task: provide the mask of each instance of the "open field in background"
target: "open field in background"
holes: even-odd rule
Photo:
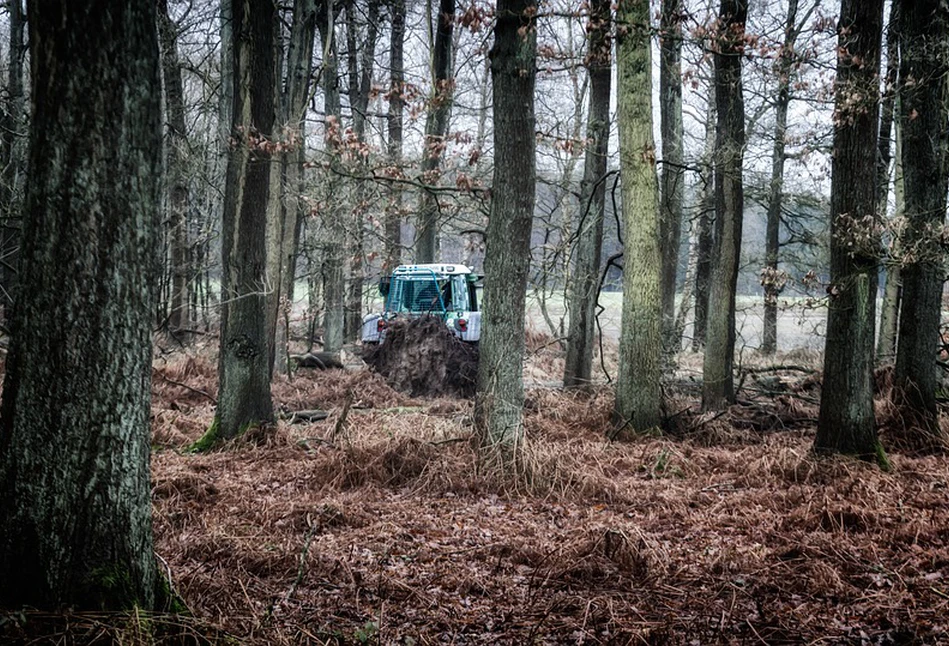
[[[809,307],[806,299],[779,299],[778,337],[779,351],[804,350],[823,350],[826,315],[826,309]],[[755,350],[760,344],[763,315],[762,297],[744,296],[737,299],[736,316],[737,349]],[[598,300],[602,310],[599,316],[601,329],[607,338],[618,340],[621,326],[622,292],[602,292]],[[528,297],[529,319],[535,330],[550,331],[541,314],[541,296],[536,292],[531,292]],[[556,325],[566,310],[562,296],[557,295],[547,295],[544,299],[550,316]],[[692,319],[689,315],[684,335],[686,344],[692,337]]]
[[[940,644],[949,638],[949,464],[943,459],[892,454],[893,472],[848,460],[814,458],[810,453],[819,387],[799,374],[776,373],[780,396],[761,396],[762,384],[748,380],[739,406],[723,416],[699,415],[689,389],[667,393],[675,422],[667,435],[620,443],[606,441],[612,399],[606,386],[587,393],[530,388],[525,413],[527,448],[518,476],[489,471],[472,448],[471,403],[466,400],[407,398],[368,371],[301,371],[291,380],[277,378],[273,392],[279,411],[322,408],[330,418],[310,425],[280,422],[276,429],[222,452],[193,456],[181,450],[202,434],[212,420],[215,377],[213,347],[160,356],[153,379],[153,492],[157,552],[167,564],[174,588],[195,615],[178,621],[192,631],[252,644],[807,644]],[[529,336],[527,375],[562,371],[562,352],[541,333]]]
[[[809,300],[802,298],[783,298],[779,300],[778,323],[778,335],[779,351],[806,350],[823,351],[826,320],[826,308],[809,306]],[[761,296],[742,296],[737,299],[736,316],[737,349],[756,350],[760,343],[763,320],[763,305]],[[555,327],[559,326],[562,318],[566,328],[566,307],[561,293],[543,295],[533,289],[527,294],[528,327],[534,331],[553,334],[542,313],[542,303]],[[622,292],[614,291],[600,293],[599,302],[602,309],[599,315],[600,328],[607,339],[618,341],[621,326]],[[368,286],[364,299],[365,311],[379,311],[384,304],[375,286]],[[295,310],[300,316],[305,310],[305,293],[298,286]],[[684,346],[692,339],[692,315],[687,318],[684,336]]]

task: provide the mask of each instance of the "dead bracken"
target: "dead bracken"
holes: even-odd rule
[[[673,434],[618,444],[605,441],[613,397],[606,386],[583,392],[531,389],[526,412],[527,449],[522,477],[517,484],[486,471],[469,442],[471,404],[465,400],[412,398],[394,391],[372,372],[302,371],[292,380],[275,381],[275,400],[290,409],[319,408],[330,413],[325,421],[290,426],[283,421],[268,444],[193,456],[174,449],[195,440],[213,415],[213,402],[155,375],[153,485],[156,548],[171,574],[173,588],[191,608],[193,630],[214,630],[250,644],[443,643],[668,643],[941,643],[949,632],[949,467],[943,458],[894,454],[889,474],[863,462],[812,457],[814,393],[797,400],[793,383],[779,399],[753,399],[751,389],[777,386],[746,383],[738,408],[714,420],[692,412],[680,414]],[[178,359],[159,371],[193,389],[213,393],[211,360],[197,356],[178,369]],[[693,402],[687,394],[674,397],[670,414]],[[348,400],[351,410],[338,425]]]
[[[157,555],[172,592],[192,614],[21,613],[4,618],[0,636],[24,643],[88,643],[407,644],[579,643],[606,644],[769,643],[941,644],[949,633],[949,467],[943,457],[893,452],[891,473],[859,461],[811,455],[819,383],[808,371],[749,367],[736,406],[724,414],[701,414],[688,387],[669,385],[667,435],[622,443],[604,440],[611,423],[612,393],[605,385],[573,391],[530,387],[525,407],[527,446],[517,479],[489,472],[470,443],[472,403],[462,398],[415,398],[395,391],[374,371],[304,371],[274,380],[275,403],[281,411],[325,410],[323,421],[279,422],[263,443],[237,443],[215,453],[195,455],[179,450],[199,438],[214,417],[214,353],[195,351],[158,360],[153,373],[153,508]],[[562,356],[545,341],[530,356],[525,375],[557,373]],[[876,405],[885,406],[885,388]]]

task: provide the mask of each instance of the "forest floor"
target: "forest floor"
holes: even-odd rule
[[[892,471],[849,459],[817,458],[811,454],[818,384],[805,368],[753,373],[742,383],[741,403],[725,415],[700,415],[687,377],[670,389],[669,408],[675,423],[668,434],[623,443],[606,441],[612,399],[607,385],[586,393],[529,388],[525,410],[526,452],[518,474],[496,474],[480,463],[471,443],[471,403],[467,400],[408,398],[367,370],[298,371],[292,380],[277,378],[273,394],[281,412],[322,408],[330,417],[308,425],[283,421],[271,432],[212,454],[194,455],[184,450],[212,421],[216,363],[210,350],[167,354],[155,362],[153,397],[153,492],[156,547],[177,592],[193,614],[189,630],[259,644],[526,644],[828,644],[949,644],[949,460],[891,453]],[[562,366],[557,346],[535,338],[525,374],[552,378]]]

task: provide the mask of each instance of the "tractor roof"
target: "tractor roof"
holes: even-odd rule
[[[437,263],[431,264],[403,265],[396,268],[393,273],[397,275],[420,272],[431,272],[437,275],[464,275],[472,273],[470,268],[462,264]]]

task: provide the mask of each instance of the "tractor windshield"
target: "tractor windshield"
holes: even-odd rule
[[[421,271],[417,273],[407,273],[393,276],[389,289],[386,309],[391,313],[432,314],[444,315],[448,312],[465,312],[477,310],[476,299],[472,285],[463,274],[447,275]]]
[[[440,286],[433,273],[426,274],[412,274],[395,276],[391,285],[386,309],[390,312],[399,313],[424,313],[443,314],[446,310],[446,304],[443,300]]]

